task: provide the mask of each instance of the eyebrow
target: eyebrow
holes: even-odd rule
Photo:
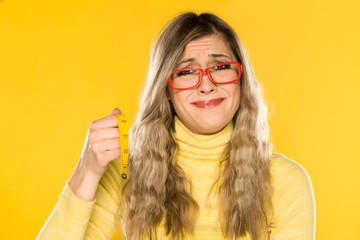
[[[224,57],[229,59],[230,61],[231,59],[231,58],[223,54],[218,54],[212,53],[214,54],[208,54],[209,57],[215,58]],[[176,67],[178,67],[182,64],[195,61],[197,59],[193,58],[188,58],[186,59],[185,59],[178,63]]]

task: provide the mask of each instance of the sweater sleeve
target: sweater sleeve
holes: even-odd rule
[[[305,169],[299,164],[281,154],[274,165],[274,173],[273,177],[274,191],[273,200],[275,221],[271,225],[271,231],[270,235],[272,240],[311,240],[315,239],[315,232],[316,216],[315,201],[311,181],[309,176]]]
[[[106,172],[100,181],[95,197],[94,201],[85,201],[77,197],[72,191],[67,182],[54,209],[41,230],[36,240],[55,240],[70,239],[74,240],[93,239],[110,239],[115,232],[116,229],[119,222],[115,217],[118,207],[120,199],[120,173],[121,159],[115,159],[110,163]]]
[[[94,207],[84,239],[89,240],[102,239],[106,240],[111,239],[120,223],[120,219],[115,218],[120,202],[120,198],[121,190],[120,186],[121,180],[121,159],[119,158],[112,161],[109,165],[108,169],[102,178],[100,182],[95,196],[96,200],[96,203]],[[126,239],[122,237],[121,239]]]

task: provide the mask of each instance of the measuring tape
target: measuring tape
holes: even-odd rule
[[[127,170],[128,162],[129,150],[128,152],[129,146],[129,125],[127,116],[123,114],[115,114],[118,120],[119,130],[120,145],[121,153],[121,157],[120,155],[122,165],[121,166],[121,175],[122,179],[127,179]]]

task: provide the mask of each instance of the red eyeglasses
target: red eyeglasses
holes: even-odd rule
[[[242,72],[242,65],[238,62],[227,62],[225,63],[221,63],[205,69],[194,69],[192,68],[180,69],[172,71],[168,79],[168,82],[172,89],[177,90],[185,90],[195,88],[200,85],[201,82],[204,75],[207,75],[211,81],[215,84],[225,84],[237,81],[239,80]]]

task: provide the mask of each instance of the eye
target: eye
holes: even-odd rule
[[[230,69],[231,68],[230,64],[222,64],[224,65],[220,65],[213,68],[213,69],[218,71],[223,70]]]
[[[181,71],[177,72],[176,71],[175,76],[178,77],[189,75],[194,73],[194,70],[183,70]]]

